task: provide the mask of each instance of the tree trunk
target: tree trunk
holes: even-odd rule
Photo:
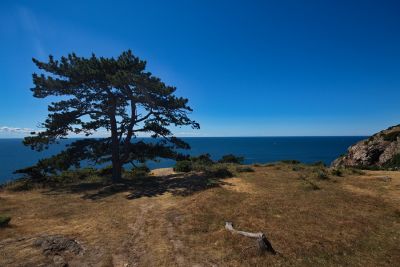
[[[112,162],[112,169],[113,167],[112,176],[112,180],[114,183],[120,181],[121,181],[122,177],[122,166],[119,160],[120,159],[116,160],[113,159]],[[114,159],[114,154],[113,157]]]
[[[120,157],[120,144],[118,136],[117,125],[116,121],[115,116],[111,116],[110,120],[111,124],[111,128],[112,148],[112,169],[113,167],[112,176],[112,180],[114,183],[120,181],[122,178],[122,165]]]

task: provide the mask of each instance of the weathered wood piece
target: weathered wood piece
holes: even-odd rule
[[[262,232],[254,233],[242,231],[237,230],[233,228],[233,223],[231,222],[226,222],[225,225],[225,229],[235,234],[239,234],[250,238],[253,238],[257,240],[257,244],[260,251],[261,252],[268,252],[275,255],[277,253],[272,246],[270,242]]]

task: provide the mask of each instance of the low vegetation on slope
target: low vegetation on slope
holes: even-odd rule
[[[33,266],[63,261],[71,266],[91,265],[98,266],[317,266],[394,266],[400,262],[400,249],[398,245],[400,238],[400,172],[376,171],[364,171],[349,169],[330,169],[318,164],[314,166],[289,162],[272,164],[247,166],[247,171],[237,171],[238,164],[225,165],[234,176],[230,178],[205,177],[201,172],[178,173],[162,170],[162,175],[133,178],[131,183],[106,185],[97,182],[69,185],[58,189],[48,188],[19,192],[4,190],[0,193],[0,214],[7,214],[13,218],[8,227],[0,229],[0,266],[18,266],[22,264]],[[225,221],[232,221],[236,229],[252,232],[264,232],[278,254],[259,253],[252,239],[233,234],[224,228]],[[42,245],[48,241],[60,240],[72,246],[60,246],[58,251],[53,251]],[[79,250],[71,250],[76,247],[79,243]]]

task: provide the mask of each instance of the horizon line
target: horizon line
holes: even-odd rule
[[[181,138],[254,138],[273,137],[367,137],[372,135],[265,135],[249,136],[245,135],[243,136],[176,136],[174,137]],[[94,137],[73,137],[61,139],[58,140],[76,139],[80,139],[101,138],[109,138],[107,137],[98,137],[92,136]],[[0,137],[0,139],[24,139],[24,137]],[[154,138],[148,136],[144,136],[142,137],[138,136],[137,138],[147,138],[152,139]]]

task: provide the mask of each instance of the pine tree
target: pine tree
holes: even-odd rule
[[[24,144],[36,150],[41,151],[61,139],[66,138],[71,134],[82,134],[90,136],[101,130],[107,130],[110,136],[103,138],[95,138],[79,139],[75,141],[63,151],[49,159],[40,161],[38,165],[42,165],[51,170],[61,170],[80,165],[83,160],[99,163],[111,162],[113,169],[113,181],[120,180],[123,165],[127,163],[143,162],[150,159],[162,158],[177,158],[177,149],[188,149],[189,145],[180,139],[173,136],[168,126],[190,126],[194,129],[199,129],[199,124],[187,116],[192,110],[188,105],[188,99],[175,96],[176,88],[165,84],[161,80],[145,70],[146,62],[134,56],[129,49],[117,58],[97,57],[93,54],[90,58],[78,57],[73,53],[56,61],[51,55],[47,63],[32,59],[42,73],[33,75],[33,96],[37,98],[56,97],[62,98],[57,102],[52,102],[48,107],[49,114],[45,122],[41,125],[44,129],[24,139]],[[138,134],[147,133],[154,138],[155,142],[144,142],[137,139]]]

